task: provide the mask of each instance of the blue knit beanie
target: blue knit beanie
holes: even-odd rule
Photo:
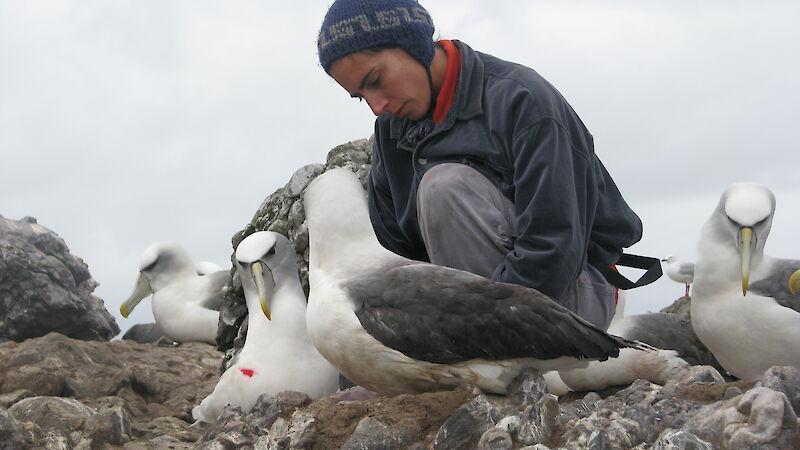
[[[431,64],[434,54],[434,44],[432,38],[434,28],[430,14],[415,0],[336,0],[329,9],[324,19],[317,42],[320,63],[327,73],[335,60],[352,53],[377,46],[395,45],[403,49],[427,69]]]

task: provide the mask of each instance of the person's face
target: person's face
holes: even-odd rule
[[[391,48],[378,51],[365,50],[348,55],[333,62],[330,68],[330,74],[353,98],[365,99],[376,116],[386,112],[392,115],[415,120],[421,120],[428,112],[431,99],[431,93],[427,73],[421,64],[400,48]]]

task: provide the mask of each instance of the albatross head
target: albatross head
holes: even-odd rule
[[[140,301],[171,282],[176,278],[188,276],[197,276],[196,268],[188,254],[181,246],[174,242],[165,241],[153,244],[147,248],[140,259],[139,270],[137,275],[133,292],[120,306],[120,313],[126,319]]]
[[[278,233],[266,231],[260,231],[250,235],[239,243],[236,252],[237,268],[248,304],[258,298],[261,309],[267,318],[271,321],[271,312],[270,305],[276,286],[276,278],[274,273],[278,272],[278,279],[283,278],[279,272],[287,270],[296,272],[296,261],[294,257],[294,249],[288,239]]]
[[[717,211],[720,215],[722,220],[721,226],[735,237],[735,244],[740,257],[743,296],[747,294],[751,264],[754,259],[762,256],[765,242],[769,234],[776,203],[774,194],[765,186],[757,183],[737,183],[728,187],[722,196]]]

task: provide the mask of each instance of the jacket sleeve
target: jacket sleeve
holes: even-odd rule
[[[380,142],[379,130],[376,125],[372,155],[372,164],[369,175],[367,188],[368,198],[368,207],[371,223],[378,239],[383,247],[395,253],[408,258],[417,259],[422,259],[418,253],[413,251],[408,245],[408,241],[403,232],[396,213],[385,165],[383,160]]]
[[[575,280],[585,263],[597,197],[589,150],[575,147],[564,127],[553,119],[545,118],[516,133],[511,143],[513,163],[515,216],[513,226],[515,238],[514,246],[492,275],[494,280],[521,284],[534,288],[556,299],[561,299],[569,284]]]

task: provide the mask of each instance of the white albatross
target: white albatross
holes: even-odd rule
[[[316,351],[309,338],[306,328],[306,299],[298,276],[294,248],[284,236],[273,232],[262,231],[251,234],[240,243],[236,251],[236,268],[241,280],[248,310],[248,325],[245,343],[234,364],[223,373],[212,393],[193,409],[192,414],[195,420],[213,423],[226,405],[235,405],[248,412],[262,393],[274,394],[287,390],[303,392],[315,399],[337,391],[339,378],[338,371]]]
[[[662,385],[671,379],[677,379],[686,374],[692,365],[710,365],[721,371],[723,370],[712,354],[698,338],[694,332],[690,321],[676,314],[660,312],[648,313],[626,316],[624,312],[625,293],[621,290],[615,315],[607,332],[631,340],[643,342],[660,350],[651,352],[642,352],[627,348],[621,349],[618,357],[602,361],[593,361],[585,368],[575,369],[558,372],[558,378],[553,371],[546,373],[545,377],[550,392],[560,396],[569,390],[580,391],[597,391],[613,386],[628,385],[638,379],[644,379]]]
[[[694,263],[680,261],[674,256],[670,255],[660,261],[664,263],[664,270],[668,277],[674,281],[685,285],[685,292],[684,296],[689,296],[690,290],[690,286],[693,281],[694,273]]]
[[[800,268],[800,260],[778,259],[764,254],[764,246],[770,231],[776,204],[774,194],[764,185],[753,183],[735,183],[725,190],[716,208],[703,227],[698,245],[698,256],[696,261],[691,312],[692,325],[698,336],[729,373],[742,380],[753,380],[758,378],[769,368],[776,365],[800,367],[800,296],[790,291],[791,275]]]
[[[367,389],[385,395],[448,389],[463,383],[473,383],[486,392],[505,393],[508,383],[523,369],[529,367],[547,370],[586,366],[588,361],[616,357],[620,348],[643,345],[606,334],[539,292],[522,286],[498,282],[463,271],[407,259],[384,249],[377,240],[370,221],[365,193],[355,174],[346,168],[335,168],[321,175],[310,184],[303,195],[308,224],[310,252],[309,265],[310,289],[307,321],[312,341],[319,351],[350,380]]]
[[[132,295],[120,305],[120,313],[126,318],[141,300],[152,294],[152,311],[156,322],[166,336],[177,342],[206,342],[215,345],[219,316],[219,312],[230,275],[229,271],[224,270],[203,275],[198,275],[197,267],[183,248],[174,242],[157,242],[147,248],[140,259],[140,268]]]

